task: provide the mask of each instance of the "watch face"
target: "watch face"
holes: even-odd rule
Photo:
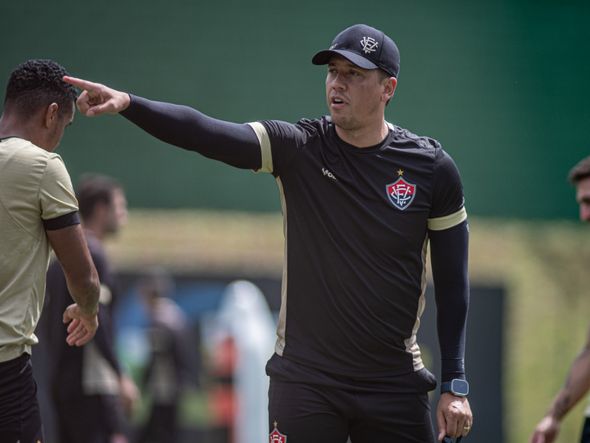
[[[451,382],[451,392],[452,392],[457,395],[461,395],[466,396],[469,392],[469,385],[467,381],[466,380],[458,379],[453,379]]]

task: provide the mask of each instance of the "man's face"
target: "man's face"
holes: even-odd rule
[[[326,94],[327,104],[334,124],[345,130],[357,130],[365,127],[376,118],[383,118],[384,107],[383,94],[387,82],[378,69],[368,70],[360,68],[341,56],[333,56],[328,65],[328,71],[326,79]]]
[[[127,208],[127,201],[124,192],[119,188],[114,188],[112,196],[112,201],[108,213],[106,223],[105,232],[112,234],[118,232],[119,228],[126,224],[128,215]]]
[[[579,205],[579,209],[580,217],[581,221],[590,222],[590,176],[579,181],[576,186],[576,199]]]

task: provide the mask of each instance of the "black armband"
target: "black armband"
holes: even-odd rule
[[[43,223],[45,230],[57,230],[65,228],[74,225],[80,224],[80,220],[78,210],[52,219],[43,220]]]

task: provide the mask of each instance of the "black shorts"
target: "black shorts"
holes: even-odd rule
[[[590,417],[585,417],[584,423],[583,424],[582,431],[580,439],[580,443],[590,443]]]
[[[271,377],[269,393],[269,443],[346,443],[349,437],[352,443],[434,443],[428,393],[395,393],[378,390],[373,391],[344,389],[328,386],[296,382],[289,382]]]
[[[35,443],[43,441],[42,425],[38,402],[36,397],[37,387],[33,375],[29,354],[23,354],[19,357],[9,361],[0,363],[0,443]]]
[[[63,393],[55,397],[55,410],[57,425],[57,431],[60,443],[108,443],[112,435],[116,433],[125,433],[123,421],[123,411],[118,397],[111,395],[77,395]]]

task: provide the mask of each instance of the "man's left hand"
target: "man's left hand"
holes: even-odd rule
[[[66,341],[69,346],[82,346],[91,340],[94,336],[98,327],[98,322],[97,313],[88,315],[82,312],[82,311],[78,305],[74,303],[67,307],[63,314],[63,323],[68,324]]]
[[[446,435],[454,438],[467,436],[471,428],[473,421],[472,412],[468,401],[466,397],[459,397],[449,393],[442,393],[437,408],[437,420],[439,433],[438,436],[438,441],[442,441]]]

